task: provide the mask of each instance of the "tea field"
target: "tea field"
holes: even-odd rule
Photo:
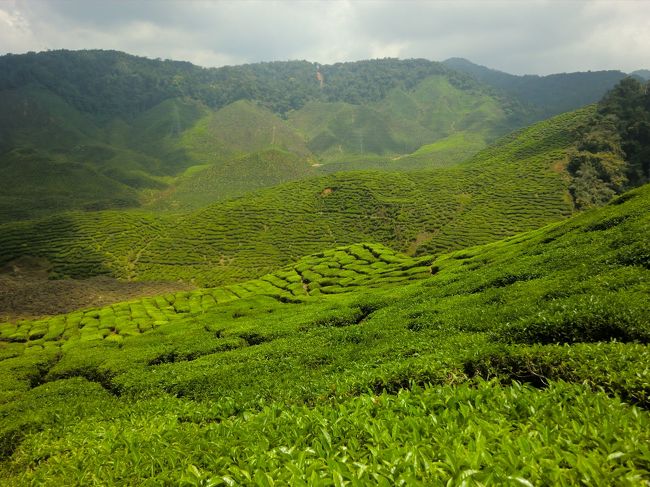
[[[107,211],[87,213],[62,213],[45,219],[0,224],[0,265],[24,255],[48,258],[58,276],[83,277],[106,274],[130,280],[179,280],[205,286],[217,286],[254,278],[274,271],[304,256],[330,248],[362,242],[377,242],[399,252],[415,255],[437,254],[473,245],[491,242],[568,217],[574,210],[568,190],[570,181],[564,169],[567,157],[577,138],[576,128],[592,119],[594,108],[590,107],[542,122],[508,136],[463,164],[424,171],[408,172],[383,172],[375,171],[340,173],[288,183],[184,213],[157,213],[138,211]]]
[[[255,280],[223,287],[174,293],[122,303],[100,308],[92,308],[41,320],[24,320],[13,323],[0,323],[0,341],[27,343],[29,347],[71,346],[75,341],[89,341],[100,339],[121,342],[125,337],[148,331],[177,319],[204,314],[218,305],[253,296],[268,296],[280,302],[299,302],[308,296],[346,293],[363,287],[369,289],[387,284],[402,283],[429,276],[433,271],[430,257],[412,258],[397,254],[385,247],[375,244],[357,244],[327,251],[300,259],[296,264]]]
[[[157,485],[164,484],[203,485],[646,485],[650,480],[650,354],[647,346],[650,336],[650,189],[647,185],[616,198],[605,207],[499,241],[429,257],[406,257],[377,244],[357,244],[317,253],[262,278],[240,284],[144,300],[35,321],[2,325],[0,340],[0,482],[5,485]]]

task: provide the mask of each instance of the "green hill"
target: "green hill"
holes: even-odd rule
[[[535,107],[540,118],[545,118],[561,112],[570,111],[589,104],[597,102],[609,90],[624,78],[626,74],[620,71],[596,71],[568,73],[561,73],[543,76],[533,75],[517,76],[475,64],[465,59],[459,58],[451,58],[443,62],[447,67],[466,74],[478,81],[510,95],[523,102]]]
[[[315,65],[305,61],[266,63],[207,69],[180,62],[151,60],[113,51],[52,51],[0,57],[0,167],[13,175],[1,184],[0,222],[37,217],[65,210],[86,210],[145,206],[166,199],[170,193],[184,194],[188,169],[194,186],[213,187],[214,191],[179,202],[180,207],[204,204],[210,195],[238,195],[277,184],[277,178],[254,177],[249,187],[242,180],[235,184],[237,191],[229,192],[232,181],[216,179],[241,157],[274,149],[293,153],[308,163],[324,163],[323,172],[373,168],[404,170],[449,166],[468,158],[500,136],[542,117],[539,111],[511,96],[439,63],[423,60],[382,59],[320,66],[325,81],[322,90],[315,78]],[[596,100],[579,96],[578,83],[562,95],[570,101],[559,107],[546,100],[543,104],[544,116]],[[60,192],[58,188],[73,181],[77,192]],[[589,85],[593,76],[587,72],[579,79]],[[615,82],[608,78],[600,84],[607,89]],[[271,170],[271,174],[284,171],[282,163]],[[41,171],[49,175],[47,179],[34,176]]]
[[[274,186],[285,182],[303,179],[317,175],[314,165],[309,161],[293,153],[277,149],[269,149],[228,160],[224,163],[195,167],[179,178],[172,187],[165,191],[153,193],[152,199],[146,206],[158,209],[192,209],[246,194],[256,190]]]
[[[497,98],[477,85],[459,86],[447,75],[435,75],[427,78],[408,91],[397,89],[390,91],[382,101],[359,106],[343,103],[336,104],[315,102],[289,114],[289,122],[307,137],[310,149],[326,161],[344,160],[350,156],[368,154],[409,154],[424,145],[446,138],[449,144],[457,139],[447,137],[471,134],[481,141],[475,145],[474,152],[498,136],[524,124],[524,119],[516,120],[511,111],[522,107],[508,106],[506,101]]]
[[[285,303],[298,303],[310,296],[337,294],[406,282],[432,275],[431,257],[413,258],[398,254],[385,247],[375,244],[358,244],[338,248],[300,259],[294,264],[258,279],[224,287],[174,293],[152,298],[147,298],[100,308],[93,308],[62,315],[55,319],[29,320],[0,324],[0,342],[29,343],[30,347],[47,347],[61,345],[60,340],[65,339],[68,345],[74,342],[102,339],[120,342],[126,337],[146,332],[173,321],[206,313],[223,304],[256,296],[266,296]]]
[[[650,186],[645,186],[617,198],[603,208],[498,242],[415,262],[376,245],[359,245],[322,252],[276,274],[238,286],[162,297],[12,326],[1,325],[0,478],[9,485],[68,484],[82,477],[87,484],[185,483],[189,484],[278,483],[455,483],[578,484],[588,477],[610,484],[635,485],[649,480],[648,462],[650,375],[647,344],[650,338],[649,275]],[[301,288],[328,278],[327,271],[339,285],[350,276],[359,283],[333,295],[302,295]],[[404,285],[410,268],[414,283]],[[298,294],[287,292],[293,280]]]
[[[593,119],[594,107],[542,122],[507,137],[462,165],[412,173],[380,172],[341,173],[289,183],[180,215],[158,215],[141,212],[119,212],[69,213],[32,222],[16,222],[0,226],[0,265],[23,255],[41,256],[51,260],[55,273],[76,277],[107,273],[118,277],[143,280],[180,279],[204,285],[216,285],[254,277],[270,272],[303,256],[332,247],[371,240],[410,254],[436,253],[492,241],[565,218],[573,212],[573,204],[568,190],[571,180],[563,168],[579,136],[576,128]]]

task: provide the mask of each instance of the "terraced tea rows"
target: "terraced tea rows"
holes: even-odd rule
[[[378,242],[396,251],[418,254],[437,253],[492,241],[568,217],[573,209],[563,170],[566,154],[575,139],[574,129],[589,119],[594,109],[588,108],[540,123],[510,136],[461,166],[409,173],[364,172],[338,174],[291,183],[211,206],[195,212],[176,216],[159,216],[138,212],[73,213],[33,222],[12,223],[0,226],[0,265],[22,255],[44,256],[50,260],[59,274],[77,277],[107,273],[123,278],[145,280],[179,280],[212,286],[250,279],[271,272],[303,256],[337,246],[367,241]]]
[[[431,275],[431,258],[411,258],[394,252],[384,246],[373,244],[357,244],[327,251],[300,259],[296,264],[254,280],[234,285],[217,288],[175,293],[127,302],[101,308],[88,309],[41,320],[26,320],[16,323],[0,324],[0,341],[26,343],[28,347],[69,347],[81,342],[105,339],[111,341],[121,342],[125,337],[140,334],[179,318],[206,313],[216,306],[239,299],[255,296],[269,296],[281,302],[297,302],[309,296],[349,292],[361,286],[368,288],[406,282]]]
[[[603,208],[508,239],[439,256],[433,263],[392,254],[378,246],[358,245],[313,256],[267,279],[227,288],[253,294],[214,306],[215,295],[192,294],[181,297],[177,317],[144,333],[125,334],[120,343],[89,334],[101,317],[83,317],[87,325],[50,345],[42,341],[0,342],[0,483],[8,485],[67,485],[81,479],[90,485],[274,483],[303,484],[367,483],[402,484],[461,483],[469,478],[485,484],[578,485],[589,477],[607,485],[642,485],[648,481],[650,405],[650,241],[650,188],[649,184],[617,198]],[[326,296],[306,296],[327,288],[330,271],[340,283],[359,265],[370,272],[367,281],[348,281],[347,292]],[[394,272],[417,275],[433,266],[434,273],[409,284],[371,288],[362,282],[381,283]],[[147,313],[147,303],[139,302],[130,305],[137,322]],[[165,309],[149,302],[150,320]]]

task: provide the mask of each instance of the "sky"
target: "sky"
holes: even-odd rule
[[[508,1],[378,0],[289,1],[111,0],[0,0],[0,54],[57,49],[113,49],[152,58],[183,60],[208,67],[264,61],[304,59],[325,64],[383,57],[422,58],[439,61],[452,57],[464,57],[476,63],[515,74],[537,74],[608,69],[617,69],[627,72],[650,67],[650,0],[584,1],[512,0]]]

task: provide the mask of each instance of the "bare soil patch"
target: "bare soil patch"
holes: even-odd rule
[[[30,318],[65,313],[84,308],[109,305],[117,302],[173,292],[195,289],[195,286],[183,283],[154,281],[144,282],[129,282],[103,276],[86,279],[70,279],[54,280],[48,279],[50,265],[45,259],[21,258],[0,268],[0,321],[11,321],[23,318]]]

